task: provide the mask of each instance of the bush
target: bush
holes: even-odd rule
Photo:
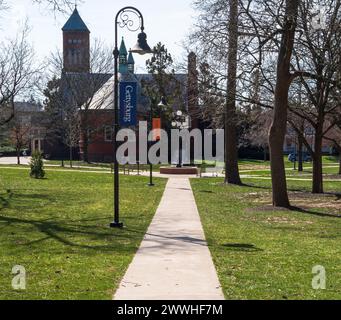
[[[30,163],[31,170],[30,175],[32,178],[39,179],[43,178],[45,176],[45,172],[43,168],[44,164],[43,163],[43,157],[41,152],[35,151],[34,153],[33,151],[32,157]]]
[[[1,146],[0,148],[0,152],[3,153],[14,153],[16,152],[15,148],[14,148],[10,146]]]

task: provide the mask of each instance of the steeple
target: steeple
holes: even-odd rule
[[[130,73],[134,73],[134,67],[135,63],[132,52],[129,52],[128,61],[128,70]]]
[[[123,36],[122,39],[119,51],[120,53],[120,55],[127,56],[128,54],[125,44]]]
[[[124,74],[128,73],[128,69],[127,58],[128,53],[125,44],[124,40],[122,37],[121,45],[119,51],[119,73]]]
[[[64,32],[67,31],[90,32],[88,28],[80,16],[76,5],[74,10],[72,14],[62,29]]]
[[[72,14],[62,29],[63,31],[63,47],[64,69],[65,72],[74,73],[78,73],[89,72],[90,68],[90,32],[86,25],[79,14],[76,5]]]

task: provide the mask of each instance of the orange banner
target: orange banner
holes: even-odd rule
[[[153,118],[152,129],[153,127],[153,141],[159,141],[161,138],[161,118]]]

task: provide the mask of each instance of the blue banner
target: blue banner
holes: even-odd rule
[[[137,82],[120,82],[120,126],[123,127],[136,126],[137,124]]]

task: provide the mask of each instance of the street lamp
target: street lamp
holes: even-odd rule
[[[153,165],[148,159],[150,166],[150,181],[148,185],[149,186],[151,187],[154,186],[153,179]],[[151,103],[150,110],[150,133],[152,132],[153,128],[153,103]],[[158,105],[159,108],[163,109],[167,107],[167,103],[165,97],[162,97]],[[152,141],[149,141],[149,150],[150,150],[152,145]]]
[[[173,116],[172,127],[177,129],[181,130],[185,129],[189,127],[189,119],[186,115],[185,116],[181,110],[179,110],[173,114]],[[180,147],[180,141],[179,144],[179,162],[177,165],[178,169],[182,167],[182,151]]]
[[[166,100],[167,99],[163,96],[162,95],[160,103],[157,105],[161,108],[166,108],[168,106]]]
[[[140,29],[141,31],[138,36],[137,44],[132,48],[131,52],[140,54],[141,55],[153,52],[147,43],[147,37],[144,31],[144,20],[140,11],[134,7],[128,6],[119,10],[115,19],[115,48],[113,53],[114,55],[114,128],[113,132],[114,136],[113,142],[114,156],[114,220],[109,226],[113,228],[122,228],[123,226],[119,219],[119,165],[117,157],[117,148],[118,150],[117,136],[119,129],[119,123],[118,118],[119,114],[118,101],[118,62],[119,58],[118,39],[118,27],[122,28],[126,28],[130,31],[135,32]],[[137,28],[136,26],[136,21],[129,17],[131,14],[135,15],[139,21]]]

